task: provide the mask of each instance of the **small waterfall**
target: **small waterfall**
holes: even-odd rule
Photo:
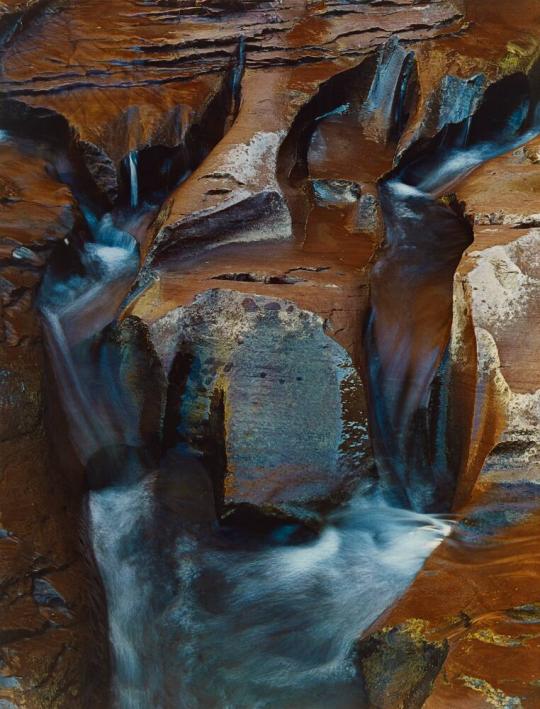
[[[201,709],[211,706],[250,707],[293,706],[298,709],[344,708],[359,705],[360,695],[351,654],[356,640],[406,589],[426,559],[451,530],[450,523],[436,517],[393,508],[378,499],[367,499],[361,494],[331,518],[316,539],[301,543],[286,542],[291,528],[283,524],[264,545],[237,543],[216,531],[178,519],[172,539],[166,540],[171,528],[161,517],[160,504],[149,477],[136,484],[93,491],[90,496],[91,528],[96,557],[109,601],[110,635],[114,661],[113,689],[116,705],[122,709],[146,709],[150,706]]]
[[[452,315],[453,278],[463,252],[472,241],[472,228],[466,220],[439,202],[439,198],[480,165],[497,156],[513,150],[528,142],[540,132],[539,108],[531,111],[531,103],[520,86],[502,107],[498,105],[499,89],[487,95],[477,112],[460,123],[445,127],[423,153],[408,162],[407,158],[378,186],[386,231],[386,247],[371,273],[371,301],[365,336],[365,355],[374,447],[379,473],[399,503],[422,511],[448,509],[451,504],[456,476],[439,449],[432,455],[433,442],[444,425],[440,418],[448,415],[445,406],[436,412],[429,409],[432,386],[449,341]],[[531,112],[536,117],[531,128],[526,125]]]
[[[232,71],[231,82],[231,88],[233,109],[233,113],[237,113],[240,107],[241,81],[245,69],[246,55],[246,44],[245,37],[241,35],[238,46],[236,63]]]
[[[167,583],[163,577],[163,569],[156,568],[152,551],[148,541],[152,533],[151,524],[155,514],[152,490],[146,478],[137,484],[113,486],[91,492],[89,496],[90,529],[95,557],[105,589],[108,607],[110,641],[113,657],[113,694],[116,706],[126,709],[144,709],[163,705],[160,700],[165,682],[163,673],[164,649],[160,644],[154,602],[156,592],[162,592]],[[129,465],[138,465],[133,459]]]
[[[96,400],[96,384],[103,375],[89,353],[93,337],[104,329],[113,319],[136,273],[138,264],[138,247],[133,237],[114,226],[110,214],[98,219],[89,211],[83,209],[92,237],[79,252],[83,273],[73,274],[66,278],[58,277],[50,269],[46,272],[40,292],[39,301],[49,355],[65,411],[72,441],[84,463],[100,448],[115,443],[113,417],[124,427],[123,412],[117,412],[110,402],[102,399]]]
[[[123,709],[146,709],[150,706],[182,707],[295,705],[298,709],[351,706],[359,692],[351,653],[358,637],[405,589],[430,553],[450,531],[450,524],[436,517],[392,508],[382,501],[359,492],[350,504],[329,518],[321,532],[300,543],[292,540],[290,524],[280,525],[264,543],[236,539],[209,522],[185,521],[180,515],[167,515],[155,482],[166,472],[149,467],[143,452],[133,446],[130,408],[122,399],[119,363],[96,354],[96,337],[111,322],[137,271],[138,253],[132,236],[115,227],[110,214],[100,219],[86,211],[93,238],[81,250],[82,273],[64,278],[47,271],[40,298],[49,351],[72,439],[88,470],[97,470],[99,483],[88,492],[89,532],[107,598],[115,705]],[[193,509],[193,480],[174,493],[186,496],[183,509]],[[178,455],[170,472],[177,481],[186,473],[186,459]]]
[[[394,36],[380,49],[376,72],[364,105],[361,112],[362,124],[366,136],[384,144],[402,130],[405,119],[405,109],[406,99],[416,66],[416,60],[413,52],[402,47],[398,37]]]
[[[138,162],[137,151],[133,150],[128,154],[127,159],[129,171],[130,185],[130,205],[132,209],[136,209],[138,206],[139,197],[138,192],[138,179],[137,166]]]
[[[121,364],[99,349],[99,335],[114,319],[137,273],[138,247],[131,235],[116,227],[110,214],[100,219],[84,211],[92,236],[80,251],[81,270],[67,277],[48,269],[39,297],[50,357],[73,443],[87,469],[98,468],[101,479],[89,493],[89,531],[107,598],[115,705],[122,709],[231,707],[318,709],[363,706],[352,654],[356,640],[406,589],[426,559],[451,530],[451,525],[439,516],[392,506],[379,495],[360,489],[347,504],[328,516],[319,530],[307,532],[298,524],[280,523],[262,539],[244,529],[227,530],[208,517],[186,520],[178,510],[194,510],[193,480],[185,473],[189,463],[178,454],[169,472],[163,459],[150,465],[141,449],[122,391]],[[399,504],[424,510],[434,506],[434,489],[450,484],[444,461],[436,463],[422,456],[433,425],[425,414],[434,377],[445,350],[449,332],[452,277],[464,247],[470,242],[470,231],[464,221],[437,202],[437,196],[486,159],[529,140],[532,133],[521,130],[528,107],[519,105],[510,115],[504,139],[482,140],[474,120],[466,126],[467,140],[454,140],[452,128],[430,153],[403,164],[379,186],[387,231],[387,249],[373,270],[371,313],[365,335],[374,445],[381,476],[387,475],[401,494]],[[405,93],[399,86],[399,77],[411,78],[412,62],[405,51],[395,49],[369,98],[376,107],[386,94],[394,120],[401,121]],[[137,153],[128,155],[131,208],[138,208]],[[160,482],[167,471],[173,480],[175,498],[172,512]],[[434,423],[440,438],[440,418]]]

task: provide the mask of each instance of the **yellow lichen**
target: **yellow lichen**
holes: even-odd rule
[[[538,41],[532,38],[528,38],[519,42],[512,41],[508,42],[506,47],[507,52],[500,62],[500,67],[504,75],[520,72],[528,73],[531,68],[540,55],[540,47]]]
[[[513,697],[505,694],[500,690],[495,688],[485,680],[467,675],[461,675],[460,679],[467,687],[475,691],[482,693],[487,702],[498,709],[522,709],[523,705],[519,697]]]
[[[504,647],[518,647],[522,645],[524,640],[526,640],[528,636],[524,636],[514,637],[507,635],[497,633],[489,628],[485,628],[477,631],[472,634],[472,637],[484,643]]]

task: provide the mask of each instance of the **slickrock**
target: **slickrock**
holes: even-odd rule
[[[185,150],[204,140],[229,113],[232,118],[237,107],[241,70],[256,70],[265,87],[268,68],[289,67],[284,73],[294,79],[295,67],[307,64],[322,68],[322,78],[357,62],[359,57],[398,31],[405,38],[424,38],[446,32],[459,22],[460,14],[453,3],[442,0],[418,7],[413,1],[384,8],[346,4],[333,8],[320,8],[293,0],[290,4],[262,3],[230,10],[215,1],[192,5],[139,4],[133,0],[117,0],[104,4],[99,0],[53,4],[22,32],[15,33],[2,49],[2,92],[11,101],[4,111],[16,113],[21,104],[65,117],[75,134],[89,167],[110,199],[118,193],[116,183],[124,181],[122,162],[130,153],[154,146],[169,147],[184,146]],[[278,111],[267,103],[266,110],[277,116],[289,105],[295,89],[284,92]],[[202,129],[206,109],[212,108],[212,121]],[[252,126],[251,136],[261,129]]]
[[[97,611],[100,605],[100,584],[79,540],[81,521],[81,473],[69,468],[69,453],[65,441],[61,448],[65,459],[61,461],[49,451],[50,434],[45,410],[43,354],[39,344],[4,345],[0,345],[0,499],[0,589],[2,600],[0,607],[0,654],[1,662],[0,701],[12,702],[14,706],[49,707],[88,706],[106,701],[108,655],[103,617]]]
[[[475,386],[474,427],[471,433],[471,468],[481,472],[477,483],[498,482],[518,483],[527,480],[538,482],[540,466],[540,385],[537,359],[539,310],[539,276],[540,232],[527,226],[528,218],[539,211],[538,166],[526,157],[539,144],[537,139],[510,154],[492,161],[474,173],[460,186],[458,194],[475,223],[475,241],[466,253],[456,275],[455,288],[456,293],[454,339],[461,342],[472,336],[462,332],[465,320],[474,328],[473,345],[477,362],[477,380]],[[497,204],[498,219],[490,219],[490,224],[479,223],[478,215],[490,214],[488,205]],[[509,224],[508,216],[516,213],[518,207],[519,213],[518,222]],[[458,367],[464,363],[458,354]],[[494,184],[499,187],[496,196]]]
[[[457,401],[463,401],[462,415],[471,409],[468,456],[456,495],[455,510],[458,519],[452,536],[435,551],[403,598],[378,620],[359,647],[378,645],[386,638],[406,633],[410,647],[445,645],[449,652],[435,674],[425,667],[422,680],[433,683],[421,706],[436,709],[452,706],[481,707],[535,707],[539,700],[538,669],[540,646],[537,642],[539,579],[535,566],[540,543],[538,534],[540,455],[540,407],[537,358],[539,233],[534,224],[540,205],[538,194],[538,166],[535,160],[538,143],[536,139],[474,171],[456,190],[453,203],[464,210],[474,227],[474,242],[466,251],[456,273],[454,285],[454,314],[450,356],[453,366],[451,389]],[[400,659],[399,650],[384,642],[384,662],[379,662],[376,688],[396,680],[392,672],[384,669]],[[402,683],[393,698],[394,706],[410,706],[410,684]],[[421,662],[421,653],[412,653],[411,662]],[[384,697],[373,704],[384,707]]]

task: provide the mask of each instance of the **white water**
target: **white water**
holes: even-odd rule
[[[72,275],[65,279],[56,279],[47,271],[41,290],[39,305],[43,319],[46,341],[69,428],[70,438],[82,461],[86,462],[93,454],[103,447],[115,443],[113,419],[115,412],[109,401],[96,399],[94,390],[99,373],[88,357],[89,340],[111,322],[136,272],[138,263],[137,246],[132,236],[114,227],[110,214],[99,220],[87,211],[85,215],[94,240],[86,242],[80,254],[84,273]]]
[[[165,521],[153,484],[159,470],[146,474],[140,482],[128,484],[124,481],[141,477],[116,468],[112,471],[120,483],[89,493],[89,530],[106,593],[113,660],[113,687],[116,704],[123,709],[171,708],[186,709],[328,709],[352,708],[359,705],[352,651],[356,640],[406,589],[424,562],[452,528],[439,517],[392,508],[379,499],[355,497],[344,509],[329,518],[319,534],[306,543],[287,542],[287,526],[277,530],[274,542],[256,543],[247,536],[232,541],[220,529]],[[51,357],[74,441],[84,462],[110,444],[129,444],[129,428],[116,425],[126,417],[121,398],[115,391],[114,372],[90,366],[84,342],[111,321],[138,265],[133,239],[113,227],[110,217],[97,222],[89,215],[95,239],[83,248],[84,275],[44,285],[43,309]],[[480,163],[481,147],[478,154],[448,151],[448,160],[438,173],[428,172],[431,183],[416,183],[421,193],[447,188],[454,178]],[[136,153],[128,156],[131,207],[138,206]],[[111,384],[109,390],[95,385],[94,376]],[[125,466],[137,466],[137,460],[127,460]],[[102,465],[119,465],[111,458]],[[396,189],[411,189],[402,182]]]
[[[137,161],[137,151],[131,151],[128,155],[128,161],[130,180],[130,205],[132,209],[136,209],[138,205],[138,184]]]
[[[91,528],[96,556],[107,593],[114,660],[114,694],[117,705],[125,709],[145,709],[150,706],[201,709],[208,707],[290,707],[310,709],[353,705],[357,694],[351,651],[360,634],[406,589],[423,563],[451,529],[448,523],[436,517],[390,508],[382,502],[357,499],[332,518],[316,540],[303,544],[247,549],[235,545],[217,544],[197,529],[178,529],[175,539],[151,537],[162,532],[149,478],[133,486],[104,489],[90,493]]]

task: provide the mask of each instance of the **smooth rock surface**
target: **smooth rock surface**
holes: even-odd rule
[[[212,290],[200,295],[193,304],[174,310],[154,323],[150,330],[156,350],[173,381],[169,388],[169,402],[174,401],[176,409],[168,409],[169,444],[186,446],[207,461],[214,477],[220,477],[223,490],[220,504],[230,511],[241,504],[294,515],[296,510],[330,507],[350,492],[355,483],[369,472],[370,458],[366,419],[361,414],[362,385],[345,351],[324,333],[321,319],[285,300],[224,290]],[[183,388],[177,392],[177,370],[183,372]],[[221,461],[218,452],[207,454],[220,441],[223,448]]]

